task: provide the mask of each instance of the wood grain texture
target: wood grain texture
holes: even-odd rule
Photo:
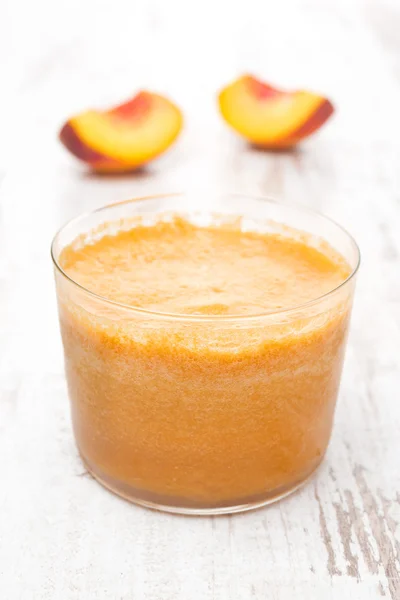
[[[75,0],[65,3],[15,1],[1,29],[13,35],[4,71],[12,96],[4,123],[0,154],[0,596],[8,600],[147,600],[350,599],[400,599],[400,139],[399,25],[400,7],[396,0],[299,0],[199,3],[152,0],[146,2]],[[49,252],[50,237],[64,221],[80,212],[132,196],[196,187],[267,194],[315,207],[341,222],[359,241],[363,259],[335,428],[327,459],[314,479],[301,491],[278,505],[249,514],[217,518],[184,518],[155,513],[129,505],[106,492],[88,476],[78,458],[71,432]],[[185,108],[187,126],[183,137],[170,153],[136,176],[95,178],[77,166],[56,142],[56,129],[69,114],[84,107],[117,102],[143,85],[168,93]],[[316,88],[333,98],[338,108],[337,117],[319,134],[294,153],[269,154],[249,149],[224,126],[215,111],[214,92],[233,76],[249,69],[280,85]]]

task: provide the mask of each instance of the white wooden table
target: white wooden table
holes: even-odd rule
[[[66,2],[15,0],[1,24],[2,71],[6,74],[0,157],[0,546],[0,597],[5,600],[190,600],[305,599],[310,600],[400,598],[400,40],[400,4],[395,0],[299,0],[228,2],[70,0]],[[244,515],[216,518],[185,518],[148,511],[123,502],[100,487],[86,473],[77,455],[71,432],[49,252],[50,237],[64,221],[82,211],[137,195],[186,189],[197,185],[274,196],[320,209],[346,226],[360,243],[363,261],[334,433],[326,461],[313,481],[297,494],[275,506]],[[167,155],[138,175],[96,178],[74,163],[58,144],[55,133],[65,116],[91,105],[106,106],[127,97],[143,86],[166,92],[185,109],[187,127],[177,145]],[[249,149],[225,127],[215,111],[214,92],[230,78],[249,70],[285,87],[311,87],[326,93],[339,107],[336,118],[296,153],[268,154]]]

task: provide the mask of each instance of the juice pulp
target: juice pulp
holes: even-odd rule
[[[120,223],[115,232],[80,238],[62,251],[59,264],[70,278],[97,296],[90,295],[67,280],[59,284],[59,308],[74,429],[80,453],[92,472],[109,487],[130,498],[180,506],[212,507],[250,502],[284,493],[307,477],[320,462],[328,444],[340,377],[350,309],[349,295],[339,291],[317,304],[311,302],[334,290],[349,276],[350,268],[344,259],[326,244],[295,230],[283,229],[281,233],[244,231],[241,221],[217,222],[202,226],[178,216],[147,225]]]

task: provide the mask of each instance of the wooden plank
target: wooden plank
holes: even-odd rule
[[[2,460],[0,494],[0,588],[6,600],[70,600],[79,598],[149,600],[327,599],[400,598],[400,404],[399,400],[400,296],[400,168],[398,44],[391,31],[400,18],[396,2],[292,0],[272,4],[223,2],[196,6],[176,0],[108,3],[72,1],[65,5],[38,0],[34,4],[16,0],[12,17],[16,23],[11,70],[14,74],[13,123],[0,156],[1,189],[0,208],[0,454]],[[217,518],[185,518],[155,513],[131,506],[106,492],[87,476],[78,458],[72,438],[48,246],[55,229],[76,213],[131,196],[196,187],[272,195],[319,208],[348,227],[360,243],[363,259],[336,424],[328,456],[317,476],[303,490],[276,506],[249,514]],[[59,146],[54,136],[58,126],[71,111],[120,99],[142,84],[166,91],[185,107],[187,126],[184,136],[169,154],[136,176],[97,179],[76,166]],[[216,89],[236,73],[252,69],[281,84],[316,87],[333,97],[339,109],[335,120],[313,140],[294,153],[268,154],[249,149],[226,128],[218,117],[213,100]]]

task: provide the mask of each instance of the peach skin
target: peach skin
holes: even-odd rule
[[[179,108],[165,97],[148,91],[140,91],[137,95],[127,102],[106,111],[88,110],[70,118],[62,127],[59,134],[60,141],[74,156],[87,164],[97,172],[119,172],[133,170],[147,163],[161,154],[170,146],[180,133],[183,123],[183,117]]]
[[[332,103],[326,98],[308,91],[299,90],[290,92],[279,90],[261,81],[250,75],[245,75],[225,87],[219,94],[219,107],[224,120],[236,131],[249,141],[259,147],[272,148],[290,148],[319,129],[328,119],[334,111]]]

